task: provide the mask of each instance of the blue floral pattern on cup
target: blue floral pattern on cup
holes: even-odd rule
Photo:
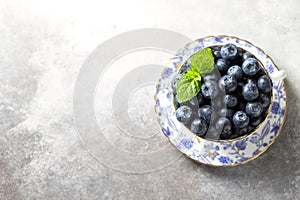
[[[172,144],[178,148],[183,153],[192,159],[201,163],[216,166],[231,166],[244,163],[256,157],[265,151],[274,141],[278,135],[280,130],[283,125],[285,119],[286,105],[286,96],[284,80],[273,82],[272,100],[268,114],[266,118],[258,128],[254,132],[249,135],[233,140],[226,141],[220,140],[221,141],[208,140],[198,137],[192,133],[175,118],[175,108],[173,102],[172,91],[170,85],[171,80],[176,74],[182,65],[195,53],[199,50],[208,47],[218,45],[223,45],[227,43],[233,43],[237,46],[250,52],[261,62],[263,66],[270,75],[279,70],[275,65],[269,56],[265,54],[262,50],[246,41],[234,37],[222,36],[210,37],[197,40],[186,45],[183,49],[179,50],[176,54],[170,61],[164,70],[158,82],[155,98],[156,105],[155,108],[162,130]]]

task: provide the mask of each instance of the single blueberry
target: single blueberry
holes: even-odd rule
[[[252,83],[248,83],[244,85],[242,93],[245,100],[250,101],[254,100],[255,99],[259,96],[259,92],[257,87],[256,84]]]
[[[232,66],[228,69],[227,74],[230,75],[235,76],[236,79],[240,81],[241,80],[244,78],[244,73],[241,67],[237,65],[233,65],[235,66]]]
[[[211,119],[212,111],[212,107],[209,105],[206,105],[202,106],[202,107],[198,109],[198,116],[201,118],[205,119],[208,124],[210,123]]]
[[[261,103],[263,108],[267,108],[270,104],[270,95],[266,93],[262,93],[259,95],[259,99]]]
[[[228,133],[230,132],[232,127],[231,124],[230,120],[229,119],[225,117],[222,117],[218,119],[216,123],[216,129],[222,132],[223,133]]]
[[[242,58],[243,56],[243,60],[245,60],[254,56],[250,53],[249,52],[245,52],[244,54],[243,52]]]
[[[270,92],[272,88],[272,84],[270,78],[266,75],[264,75],[259,78],[257,83],[259,90],[265,93],[266,93]]]
[[[221,57],[220,50],[215,50],[214,52],[213,50],[213,54],[216,58],[220,58]]]
[[[202,84],[201,89],[202,94],[205,98],[210,99],[211,99],[217,96],[219,92],[218,86],[217,86],[216,82],[212,81],[209,81]]]
[[[249,122],[249,118],[245,112],[241,111],[237,111],[233,116],[233,123],[235,126],[235,127],[239,128],[243,128],[248,126]]]
[[[184,105],[180,107],[176,110],[176,116],[177,120],[183,123],[185,123],[189,122],[191,118],[193,113],[191,108],[185,105]]]
[[[224,73],[228,70],[229,64],[230,63],[226,60],[221,58],[219,58],[216,63],[215,65],[219,71],[219,72]]]
[[[258,62],[255,58],[249,58],[245,60],[242,65],[242,69],[245,74],[250,76],[254,76],[256,74],[260,71],[260,66]]]
[[[237,81],[235,77],[231,75],[225,75],[220,79],[219,84],[219,88],[224,91],[225,89],[226,93],[230,93],[235,91],[237,87]]]
[[[236,58],[237,58],[238,54],[239,54],[238,49],[234,44],[227,44],[223,46],[220,51],[221,57],[227,60],[232,60]]]
[[[233,95],[227,94],[224,99],[226,107],[231,108],[235,107],[237,105],[238,101],[237,97]]]
[[[251,118],[250,121],[250,125],[254,127],[257,127],[260,123],[262,121],[262,117],[260,115],[259,117]]]
[[[263,110],[263,108],[260,102],[248,102],[246,105],[246,112],[248,115],[248,116],[252,117],[256,117],[260,116]]]
[[[207,132],[208,126],[207,122],[203,119],[202,118],[198,118],[194,120],[193,121],[191,124],[191,131],[197,135],[200,136],[202,136]]]

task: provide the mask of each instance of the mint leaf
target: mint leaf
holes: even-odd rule
[[[204,75],[212,72],[214,68],[214,58],[212,52],[210,48],[206,48],[201,50],[200,50],[192,56],[191,63],[191,68],[195,70],[203,76]]]
[[[199,73],[197,71],[193,70],[190,70],[180,78],[177,83],[177,98],[179,103],[185,102],[192,99],[193,97],[197,95],[200,90],[200,84],[201,77]]]

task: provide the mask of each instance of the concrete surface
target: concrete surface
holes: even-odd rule
[[[164,0],[156,1],[77,1],[1,0],[0,5],[0,199],[6,200],[33,199],[273,199],[300,199],[300,89],[299,85],[300,75],[299,67],[300,27],[300,2],[296,0],[279,1],[267,0],[253,2],[249,0],[241,1],[203,1]],[[77,75],[84,61],[97,46],[109,38],[125,31],[146,27],[170,29],[194,39],[208,35],[226,34],[239,36],[248,40],[259,46],[271,55],[279,67],[287,71],[288,109],[287,121],[278,139],[265,154],[245,165],[232,168],[216,168],[199,165],[173,151],[168,152],[178,158],[159,169],[146,173],[130,173],[114,169],[98,161],[89,153],[77,134],[73,116],[73,91]],[[164,137],[158,137],[156,144],[166,145],[167,141]],[[135,116],[133,107],[131,111],[132,120],[140,120]],[[154,150],[161,145],[154,145]]]

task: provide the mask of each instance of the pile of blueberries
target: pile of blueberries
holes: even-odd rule
[[[272,82],[256,58],[251,54],[242,49],[238,48],[233,44],[227,44],[223,46],[217,46],[211,47],[215,61],[215,67],[212,73],[201,77],[201,89],[197,96],[186,102],[178,103],[176,95],[176,84],[180,77],[190,69],[189,62],[186,62],[181,68],[178,74],[173,79],[171,84],[174,96],[174,104],[176,108],[176,118],[194,133],[199,136],[205,138],[226,140],[227,139],[233,139],[248,134],[258,126],[266,116],[270,101],[272,89]]]

